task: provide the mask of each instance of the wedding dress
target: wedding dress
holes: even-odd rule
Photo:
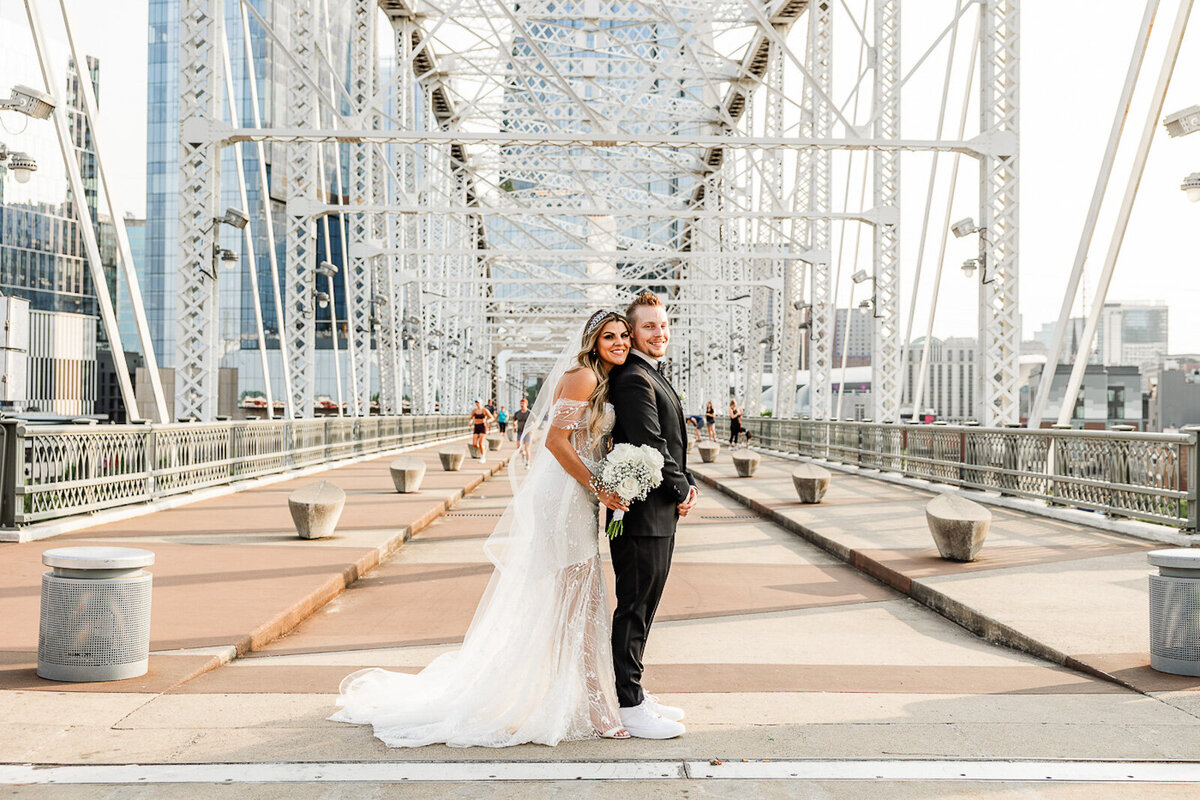
[[[415,747],[439,742],[456,747],[480,746],[499,747],[532,742],[548,745],[610,733],[621,727],[611,655],[610,619],[599,554],[599,506],[589,490],[569,475],[546,448],[538,446],[523,482],[517,476],[514,457],[509,473],[515,489],[514,497],[484,549],[495,568],[460,649],[438,657],[418,674],[402,674],[375,668],[352,673],[340,684],[339,710],[330,720],[373,725],[375,736],[391,747]],[[603,455],[603,441],[615,423],[611,404],[606,406],[598,433],[591,434],[587,403],[559,398],[542,414],[540,443],[548,425],[567,430],[574,450],[592,472]]]

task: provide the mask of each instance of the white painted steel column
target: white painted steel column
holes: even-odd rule
[[[180,39],[180,150],[177,297],[177,342],[175,403],[177,416],[214,420],[217,407],[218,327],[217,320],[218,296],[216,274],[211,275],[215,235],[213,224],[220,187],[220,170],[216,147],[203,141],[188,141],[190,126],[216,119],[219,59],[216,48],[223,12],[223,0],[182,0]]]
[[[873,419],[888,422],[898,421],[901,388],[900,361],[901,348],[899,311],[900,301],[900,152],[895,150],[874,151],[873,202],[875,210],[894,209],[896,217],[887,224],[881,221],[874,226],[873,247],[874,302],[874,347],[872,361],[872,391],[875,410]],[[901,55],[900,0],[876,0],[874,17],[876,54],[874,77],[875,95],[874,134],[877,139],[900,139],[901,105],[900,59]]]
[[[315,319],[314,304],[316,243],[312,218],[308,209],[316,198],[316,173],[315,146],[309,143],[289,143],[284,148],[287,154],[287,210],[286,317],[281,327],[284,335],[288,337],[292,364],[293,402],[298,415],[305,418],[313,417],[315,370]],[[292,12],[290,16],[289,47],[297,64],[315,64],[313,0],[292,0]],[[286,117],[289,127],[309,128],[316,124],[316,96],[300,70],[292,69],[288,76]]]
[[[981,244],[987,275],[979,290],[979,335],[977,364],[977,401],[981,406],[980,422],[987,427],[1016,422],[1019,414],[1018,237],[1019,172],[1016,139],[1019,133],[1019,0],[982,0],[980,39],[981,82],[980,109],[982,136],[1008,136],[1012,151],[1002,154],[984,154],[980,159],[980,226],[986,230],[987,245]]]

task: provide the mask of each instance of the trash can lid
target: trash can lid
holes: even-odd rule
[[[43,553],[42,560],[45,566],[83,570],[132,569],[148,566],[154,563],[155,557],[154,552],[142,549],[117,547],[68,547],[48,550]]]
[[[1200,548],[1174,548],[1150,551],[1147,555],[1149,561],[1153,566],[1181,569],[1191,569],[1200,570]]]

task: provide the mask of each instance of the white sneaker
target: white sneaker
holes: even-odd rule
[[[622,706],[620,713],[623,726],[634,738],[657,739],[667,739],[674,738],[684,733],[686,729],[681,723],[667,719],[651,709],[650,705],[645,699],[640,705],[627,708]]]
[[[665,705],[659,702],[656,696],[645,694],[645,700],[653,711],[668,720],[679,722],[685,718],[685,714],[682,708]]]

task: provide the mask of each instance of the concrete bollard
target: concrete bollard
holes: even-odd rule
[[[289,496],[289,509],[300,538],[305,539],[327,538],[333,535],[345,503],[346,496],[344,491],[335,485],[326,481],[322,481],[298,489]]]
[[[489,451],[500,451],[503,442],[503,438],[500,434],[496,433],[487,436],[485,440],[486,445]]]
[[[831,473],[826,469],[815,464],[805,462],[799,465],[792,473],[793,484],[801,502],[809,504],[820,503],[829,486],[831,479]]]
[[[461,445],[452,445],[439,450],[438,454],[442,466],[445,471],[458,471],[465,459],[466,453]]]
[[[697,447],[703,463],[714,463],[720,450],[720,446],[714,442],[709,441],[700,443]]]
[[[418,457],[408,456],[395,460],[390,464],[389,469],[395,489],[399,493],[409,493],[418,491],[423,480],[426,470],[425,462]]]
[[[732,453],[732,461],[739,476],[745,478],[752,477],[762,458],[755,452],[747,450]]]
[[[467,454],[473,459],[477,459],[481,457],[483,453],[482,449],[471,443],[467,443]]]
[[[981,505],[971,500],[951,494],[942,494],[930,501],[925,508],[928,526],[940,554],[944,559],[963,562],[973,561],[982,547],[990,525],[991,513]]]

